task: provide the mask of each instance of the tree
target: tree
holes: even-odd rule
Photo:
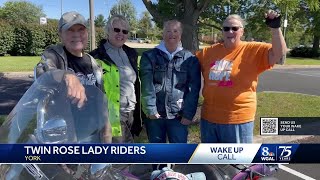
[[[313,51],[315,52],[319,51],[320,37],[320,10],[311,11],[308,6],[302,5],[300,11],[295,14],[294,16],[299,22],[303,27],[302,32],[303,32],[303,36],[301,36],[300,41],[302,45],[308,45],[312,44]],[[291,25],[291,24],[292,23],[288,24]]]
[[[142,13],[142,16],[140,20],[139,21],[139,26],[140,28],[138,34],[139,34],[143,37],[147,37],[149,38],[152,34],[152,28],[153,30],[151,16],[149,12],[147,11],[146,11]]]
[[[8,23],[2,20],[0,20],[0,51],[0,55],[4,55],[9,53],[9,52],[12,48],[14,44],[14,28]]]
[[[303,3],[307,4],[310,9],[314,10],[318,8],[319,4],[319,0],[308,0],[304,1],[296,0],[275,0],[271,1],[265,0],[213,0],[209,1],[205,0],[160,0],[162,1],[142,0],[156,22],[161,25],[165,20],[174,18],[180,20],[185,26],[182,41],[184,47],[192,51],[198,49],[197,32],[199,26],[201,26],[201,32],[209,32],[204,27],[211,27],[209,31],[214,32],[212,28],[220,31],[222,22],[229,14],[238,14],[248,21],[248,25],[246,27],[246,37],[254,36],[263,41],[270,41],[271,37],[269,29],[264,25],[263,15],[266,10],[271,9],[277,9],[281,11],[284,16],[286,10],[291,16],[288,17],[292,19],[292,15],[299,10],[299,4]],[[293,25],[299,29],[301,29],[299,24],[295,21],[291,21]],[[292,31],[287,34],[292,38],[296,32]],[[296,38],[294,42],[295,43],[299,42]],[[313,31],[316,32],[320,32],[320,31]]]
[[[213,33],[221,32],[221,26],[226,17],[231,14],[239,14],[242,18],[247,19],[254,15],[256,17],[251,19],[254,21],[250,22],[246,27],[245,34],[245,38],[250,39],[253,33],[251,31],[250,24],[254,24],[260,27],[262,23],[263,13],[260,13],[260,9],[257,8],[262,2],[258,0],[246,1],[248,0],[219,0],[221,1],[216,1],[208,6],[205,10],[201,15],[199,19],[200,30],[203,34],[203,32],[208,32],[208,27],[210,27],[211,36],[215,36]]]
[[[174,18],[182,22],[184,28],[182,36],[182,41],[183,47],[189,50],[194,51],[199,48],[198,35],[197,31],[198,29],[198,20],[201,13],[209,6],[209,2],[215,2],[208,0],[160,0],[156,1],[150,0],[143,0],[146,7],[152,16],[156,23],[162,27],[163,22],[170,19]]]
[[[12,24],[17,24],[26,23],[30,24],[31,23],[39,23],[39,21],[40,17],[44,17],[45,15],[43,12],[42,7],[36,5],[30,2],[24,1],[9,1],[4,4],[4,5],[0,10],[0,19],[4,19],[6,21]]]
[[[318,51],[319,49],[320,32],[319,34],[320,26],[320,15],[319,4],[320,4],[319,0],[308,0],[304,1],[294,0],[274,0],[275,4],[277,4],[283,12],[287,11],[289,17],[300,10],[303,9],[304,13],[303,17],[307,15],[310,23],[311,23],[309,27],[310,27],[313,32],[313,50]]]
[[[104,27],[106,25],[106,21],[103,15],[101,14],[100,14],[96,17],[95,18],[94,22],[96,27]]]
[[[131,1],[132,0],[119,0],[119,2],[112,7],[110,13],[110,15],[119,14],[123,15],[128,20],[131,27],[131,31],[137,31],[137,27],[138,25],[136,15],[136,10]]]

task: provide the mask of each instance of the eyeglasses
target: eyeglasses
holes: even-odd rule
[[[121,29],[117,28],[112,29],[115,31],[113,32],[119,33],[121,30]],[[130,32],[127,30],[123,30],[122,28],[122,32],[124,34],[128,34]]]
[[[230,29],[233,31],[237,31],[241,28],[243,27],[223,27],[223,31],[227,32],[231,30]]]

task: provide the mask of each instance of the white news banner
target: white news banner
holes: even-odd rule
[[[262,144],[234,144],[226,143],[220,144],[199,144],[189,161],[189,163],[194,164],[208,164],[212,163],[217,164],[250,164],[254,158],[259,149],[261,145]]]

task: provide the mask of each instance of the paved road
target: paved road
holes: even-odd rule
[[[307,94],[320,96],[320,68],[300,68],[288,69],[284,68],[284,69],[275,68],[275,69],[265,72],[260,76],[259,81],[258,91],[272,91],[291,92]]]
[[[30,75],[26,74],[22,74],[13,76],[6,77],[8,76],[3,76],[3,74],[0,74],[0,115],[6,115],[10,113],[10,112],[25,92],[31,86],[33,79],[28,76]]]

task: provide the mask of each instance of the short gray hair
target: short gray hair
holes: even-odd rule
[[[176,24],[179,25],[179,26],[182,34],[183,30],[183,25],[180,21],[173,19],[174,20],[169,20],[164,22],[163,26],[163,30],[165,30],[168,26],[172,24]]]
[[[241,24],[243,28],[244,28],[246,24],[247,24],[245,20],[241,18],[242,17],[236,14],[232,14],[228,16],[223,22],[223,24],[227,21],[233,19],[238,20]]]
[[[119,22],[124,25],[125,25],[126,30],[130,31],[130,26],[128,20],[122,15],[116,14],[112,16],[108,21],[105,27],[105,31],[107,34],[112,31],[113,31],[113,26],[114,22]]]

